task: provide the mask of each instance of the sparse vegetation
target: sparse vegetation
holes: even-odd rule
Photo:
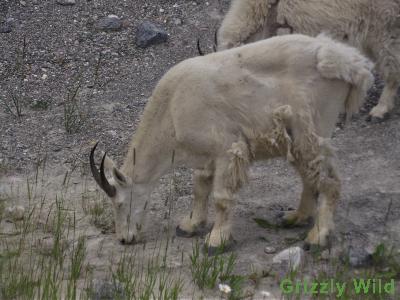
[[[5,161],[1,159],[0,162],[0,175],[5,174],[9,168],[9,166],[4,162]]]
[[[222,254],[223,244],[214,256],[208,256],[198,241],[194,242],[188,260],[183,251],[180,264],[184,267],[178,271],[168,266],[170,239],[169,231],[164,233],[164,238],[152,245],[144,244],[124,247],[123,252],[109,253],[103,266],[107,268],[107,278],[99,280],[95,277],[95,267],[90,264],[88,245],[90,238],[78,230],[83,220],[89,221],[103,232],[111,232],[114,228],[111,203],[96,191],[88,188],[85,181],[78,197],[78,207],[71,207],[68,194],[75,181],[71,178],[74,173],[79,173],[78,165],[73,165],[71,170],[60,176],[59,183],[60,188],[53,201],[41,192],[40,186],[46,186],[44,169],[46,165],[46,157],[38,161],[34,176],[25,182],[29,208],[23,220],[14,222],[12,231],[0,231],[0,299],[100,299],[104,297],[114,299],[179,299],[185,291],[186,287],[193,283],[199,293],[213,293],[227,299],[245,299],[252,293],[244,289],[250,281],[257,287],[260,282],[266,278],[279,278],[278,285],[283,278],[272,270],[249,274],[234,274],[237,262],[235,252]],[[381,244],[376,247],[370,268],[356,270],[336,258],[332,258],[326,263],[320,264],[321,252],[314,253],[309,263],[315,264],[315,271],[311,273],[306,269],[311,266],[306,264],[305,269],[290,272],[284,277],[296,281],[309,280],[322,281],[330,279],[351,284],[354,278],[379,278],[387,280],[400,278],[399,254],[394,248]],[[168,224],[180,186],[174,173],[169,181],[167,193],[168,201],[166,205]],[[6,204],[19,195],[14,191],[0,199],[0,219]],[[341,299],[379,299],[369,295],[359,297],[349,290]],[[257,224],[264,228],[278,230],[266,220],[257,219]],[[283,299],[302,299],[302,295],[285,295]],[[99,258],[103,254],[103,244],[99,244],[96,250]],[[181,270],[185,270],[191,273],[191,278],[185,278]],[[323,295],[319,295],[317,299],[329,299]],[[82,219],[82,213],[89,217]],[[77,212],[82,208],[80,216]],[[43,226],[37,226],[41,222]]]
[[[24,99],[25,96],[23,92],[24,88],[24,79],[26,78],[29,67],[26,65],[27,43],[25,36],[22,40],[22,47],[16,50],[15,61],[14,67],[6,72],[6,78],[8,78],[8,81],[11,86],[3,96],[0,95],[0,104],[6,113],[18,119],[22,118],[23,112],[23,108],[26,104],[26,101]]]
[[[51,206],[45,206],[45,197],[39,193],[41,166],[45,168],[45,163],[39,162],[33,179],[26,181],[26,192],[30,204],[30,208],[24,219],[14,223],[12,232],[0,230],[0,299],[96,299],[102,292],[94,283],[92,268],[86,259],[87,253],[87,240],[85,236],[78,233],[79,221],[76,217],[76,211],[67,204],[66,197],[71,186],[70,180],[71,172],[67,172],[62,179],[62,188]],[[110,281],[113,287],[108,293],[114,299],[162,299],[169,300],[178,299],[184,285],[181,275],[173,274],[172,270],[166,266],[169,244],[160,243],[153,248],[152,253],[145,262],[142,258],[144,253],[149,252],[145,245],[138,247],[133,251],[129,248],[121,255],[115,257],[111,254],[109,267]],[[110,222],[111,216],[106,214],[109,210],[103,199],[91,206],[86,203],[91,198],[83,193],[82,198],[82,205],[85,213],[91,216],[91,222],[101,227],[106,215]],[[0,223],[5,205],[6,200],[0,200]],[[17,195],[8,195],[12,198]],[[41,222],[43,226],[38,226]]]
[[[3,199],[0,197],[0,223],[2,220],[5,208],[5,204]]]
[[[114,286],[121,286],[123,291],[123,298],[120,291],[115,294],[116,299],[171,299],[169,300],[177,299],[183,288],[183,282],[179,275],[176,279],[174,276],[163,263],[166,253],[161,254],[162,245],[159,245],[153,253],[148,261],[144,261],[138,256],[136,251],[126,251],[119,260],[115,270],[110,270]]]
[[[86,117],[81,107],[80,107],[78,95],[81,88],[81,84],[79,79],[75,87],[68,91],[66,100],[63,105],[64,107],[64,128],[68,134],[72,134],[77,132],[81,129],[84,124]]]
[[[0,99],[0,103],[6,113],[7,113],[18,119],[23,116],[22,110],[24,103],[19,92],[20,91],[15,91],[9,90],[8,92],[8,96],[7,96],[2,99]]]
[[[82,194],[82,208],[84,213],[90,217],[90,223],[102,230],[103,234],[104,233],[114,232],[114,224],[111,204],[101,195],[96,192],[95,199],[89,191],[84,191]]]
[[[398,279],[400,278],[400,252],[392,246],[389,247],[381,243],[376,248],[372,256],[372,260],[375,272],[376,272],[379,278],[384,278],[389,279],[393,278]]]
[[[43,100],[37,100],[33,102],[30,107],[34,110],[47,110],[49,107],[50,106],[49,101]]]
[[[229,299],[239,299],[241,296],[242,285],[244,281],[245,277],[240,275],[234,275],[233,273],[236,261],[236,256],[234,253],[226,254],[222,254],[225,245],[221,245],[221,248],[216,251],[216,255],[213,256],[203,255],[198,240],[193,244],[192,253],[190,256],[190,268],[193,280],[199,288],[204,289],[204,288],[213,289],[216,287],[217,283],[222,283],[227,285],[231,288],[231,292],[229,294]]]
[[[77,285],[79,277],[87,271],[84,261],[86,248],[84,237],[75,235],[75,223],[67,224],[72,221],[65,216],[63,199],[58,199],[56,206],[56,212],[51,235],[46,238],[41,237],[40,233],[35,230],[36,221],[34,217],[35,206],[32,208],[29,214],[20,224],[16,224],[19,229],[17,236],[12,235],[7,237],[5,233],[0,233],[4,237],[1,240],[0,271],[1,276],[0,293],[2,299],[77,299]]]
[[[278,230],[276,229],[281,228],[277,225],[272,223],[265,219],[257,218],[252,219],[257,223],[257,225],[261,227],[262,228]]]

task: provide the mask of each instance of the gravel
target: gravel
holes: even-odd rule
[[[202,47],[212,49],[214,27],[218,25],[230,1],[225,0],[208,5],[201,2],[194,5],[192,1],[181,0],[173,1],[140,0],[134,1],[68,1],[64,0],[27,2],[26,6],[21,6],[19,1],[0,1],[0,28],[9,33],[0,33],[0,100],[10,102],[12,93],[22,106],[22,116],[18,119],[4,109],[4,105],[0,105],[0,157],[5,165],[17,171],[27,171],[46,157],[47,163],[68,165],[86,161],[87,154],[93,141],[101,140],[101,144],[117,161],[123,155],[149,96],[161,76],[173,66],[186,58],[197,56],[196,39],[202,37]],[[145,20],[168,32],[168,40],[161,44],[144,49],[137,46],[135,42],[136,30]],[[64,110],[73,92],[79,86],[76,98],[76,110],[82,122],[75,132],[68,134],[64,125]],[[165,40],[165,35],[154,39]],[[109,134],[111,129],[119,134]]]

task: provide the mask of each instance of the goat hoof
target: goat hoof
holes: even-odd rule
[[[390,115],[389,113],[385,113],[382,118],[369,115],[366,119],[366,121],[371,123],[374,124],[379,124],[384,122],[389,119]]]
[[[288,228],[293,227],[294,223],[295,222],[290,222],[289,220],[285,219],[285,212],[281,211],[275,215],[275,220],[276,226],[284,228]]]
[[[307,242],[304,242],[303,245],[303,247],[302,247],[304,251],[310,251],[311,247],[311,244]]]
[[[230,238],[224,243],[219,246],[215,247],[211,246],[206,246],[205,249],[207,252],[208,256],[213,256],[222,254],[227,252],[231,252],[236,244],[236,242],[231,235]]]
[[[304,220],[300,220],[296,218],[290,219],[285,218],[286,215],[285,212],[280,212],[276,214],[276,225],[283,228],[303,227],[309,226],[312,225],[313,222],[313,218],[312,217],[308,217],[308,218]]]
[[[329,247],[325,245],[326,246],[311,244],[307,242],[304,242],[303,246],[303,250],[309,252],[313,255],[317,255],[317,256],[321,254],[324,250],[328,249]]]
[[[308,242],[304,242],[303,246],[303,250],[308,252],[308,251],[313,254],[316,253],[323,251],[326,248],[324,247],[319,245],[311,244]]]
[[[330,234],[329,234],[326,239],[326,244],[322,245],[316,244],[311,244],[310,242],[304,241],[303,246],[304,247],[302,247],[304,251],[310,251],[310,253],[315,254],[321,253],[323,251],[327,249],[331,249],[332,248],[333,240],[332,242],[333,236]]]
[[[190,238],[195,236],[196,234],[196,232],[189,232],[182,230],[178,225],[176,228],[176,236],[186,238]]]

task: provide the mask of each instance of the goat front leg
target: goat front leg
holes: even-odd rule
[[[307,180],[303,175],[302,177],[303,185],[303,189],[301,197],[299,206],[297,210],[285,212],[281,217],[280,223],[284,227],[301,226],[308,225],[314,216],[315,212],[316,205],[317,203],[318,193],[314,186],[310,183]]]
[[[232,245],[233,241],[232,234],[232,209],[234,205],[233,195],[228,191],[226,190],[214,191],[214,197],[216,212],[216,217],[214,225],[211,233],[207,235],[206,240],[206,244],[208,248],[208,254],[213,255],[220,251],[225,251],[229,250]]]
[[[182,237],[192,237],[200,232],[205,226],[207,222],[208,204],[208,200],[212,187],[213,171],[208,169],[200,170],[199,169],[194,171],[194,193],[193,208],[190,214],[184,217],[184,218],[176,228],[176,235]]]
[[[228,251],[233,244],[232,231],[232,211],[234,204],[234,194],[247,180],[247,171],[250,161],[250,153],[247,145],[244,141],[240,141],[233,143],[231,148],[227,152],[227,157],[220,158],[216,161],[214,177],[213,193],[216,211],[216,219],[212,231],[206,238],[206,244],[208,247],[208,254],[212,255],[219,251]]]
[[[232,186],[231,188],[227,176],[228,175],[229,161],[228,159],[221,159],[216,161],[216,165],[213,189],[213,198],[216,211],[215,222],[211,232],[206,237],[206,244],[209,249],[209,254],[213,254],[217,249],[227,243],[231,238],[231,229],[232,207],[234,206]]]
[[[381,96],[377,105],[370,111],[370,115],[372,118],[383,119],[394,107],[394,102],[397,92],[397,90],[399,86],[399,82],[396,80],[388,80],[385,84],[385,86]]]

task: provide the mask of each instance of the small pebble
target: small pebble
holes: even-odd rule
[[[359,246],[355,246],[357,247],[351,247],[346,251],[342,254],[341,258],[343,262],[347,262],[350,266],[354,268],[367,267],[371,266],[372,262],[373,262],[372,255],[374,253],[368,252],[371,250],[370,249]]]
[[[174,24],[177,25],[182,25],[182,23],[183,23],[181,19],[177,18],[174,19]]]
[[[64,239],[62,239],[58,240],[58,245],[55,244],[55,241],[53,237],[43,237],[45,238],[38,239],[36,245],[38,248],[39,253],[41,253],[43,255],[47,255],[51,254],[55,247],[56,246],[60,248],[58,249],[65,250],[67,246],[67,241]]]
[[[320,258],[324,260],[329,260],[332,256],[329,250],[327,249],[323,251],[322,251],[320,255]]]
[[[25,212],[25,208],[22,206],[10,206],[12,207],[7,207],[5,210],[5,216],[11,221],[18,221],[23,220]]]
[[[122,21],[118,16],[114,15],[107,15],[109,16],[100,19],[96,22],[95,27],[96,29],[106,31],[116,31],[121,29],[123,24],[122,25]]]
[[[296,270],[302,263],[304,256],[304,250],[299,247],[292,247],[284,250],[279,253],[273,257],[273,261],[272,259],[273,264],[279,264],[286,270]]]
[[[57,0],[56,3],[60,5],[66,6],[70,6],[75,5],[76,1],[74,0]]]
[[[267,246],[267,247],[264,248],[264,252],[267,254],[272,254],[276,253],[277,249],[276,251],[276,248]]]

